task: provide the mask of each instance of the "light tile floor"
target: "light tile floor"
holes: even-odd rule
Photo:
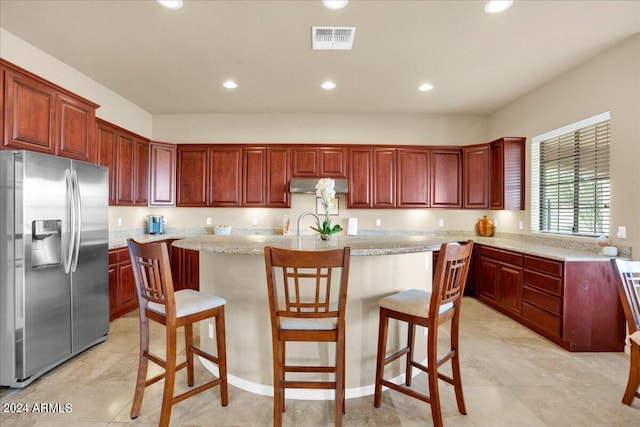
[[[626,353],[569,353],[473,299],[465,298],[462,310],[461,344],[462,378],[468,415],[459,415],[451,386],[441,382],[440,387],[444,424],[450,426],[640,426],[640,399],[629,407],[620,402],[627,378],[629,357]],[[66,427],[149,426],[157,426],[163,381],[147,388],[140,417],[133,421],[129,417],[137,366],[138,336],[137,311],[112,322],[109,339],[52,371],[23,390],[0,389],[0,423],[1,427],[54,426]],[[171,426],[270,426],[272,419],[272,398],[248,393],[230,385],[229,405],[225,408],[220,406],[218,387],[173,406]],[[344,426],[427,426],[432,424],[430,410],[426,404],[392,391],[385,391],[380,409],[374,409],[372,396],[348,400]],[[287,400],[287,410],[284,415],[284,426],[333,426],[333,403],[329,401],[303,401]],[[59,413],[6,413],[12,403],[71,404],[71,411]],[[152,351],[163,354],[162,328],[156,326],[152,331]],[[425,374],[420,374],[412,387],[426,387]],[[182,390],[186,387],[183,371],[176,382]],[[200,366],[195,376],[207,374]],[[232,339],[232,333],[228,330],[227,339]]]

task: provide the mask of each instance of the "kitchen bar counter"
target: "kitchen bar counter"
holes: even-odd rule
[[[307,250],[351,246],[353,256],[362,256],[412,253],[438,250],[442,243],[453,241],[465,241],[471,238],[475,243],[497,248],[519,252],[524,254],[543,257],[560,261],[606,261],[610,258],[594,252],[541,244],[533,244],[525,240],[491,237],[481,237],[462,233],[438,236],[400,234],[388,235],[369,235],[349,236],[335,235],[328,243],[320,240],[314,236],[244,235],[219,236],[209,235],[191,236],[173,243],[173,245],[181,248],[214,253],[228,253],[248,255],[262,255],[264,246],[270,245],[283,248]]]

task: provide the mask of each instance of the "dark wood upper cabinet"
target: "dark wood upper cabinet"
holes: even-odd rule
[[[116,205],[116,185],[117,181],[116,166],[117,141],[118,133],[117,129],[104,122],[98,120],[96,124],[97,133],[96,140],[96,163],[105,166],[109,169],[109,205]]]
[[[208,154],[208,147],[203,145],[199,146],[192,146],[178,145],[177,150],[177,163],[176,181],[177,185],[176,204],[179,207],[204,207],[208,206],[209,183],[208,174],[209,167]]]
[[[288,146],[258,147],[239,145],[177,145],[177,206],[202,207],[206,206],[229,207],[290,207],[290,201],[288,189],[290,168],[289,161],[289,150]]]
[[[144,139],[136,138],[135,141],[134,170],[135,176],[134,181],[135,185],[134,190],[134,204],[140,206],[147,206],[149,203],[149,175],[150,171],[149,154],[149,141]]]
[[[243,188],[243,206],[268,207],[290,207],[290,202],[288,186],[289,180],[289,151],[287,147],[244,147],[243,152],[244,171]]]
[[[243,171],[242,150],[242,146],[226,147],[209,146],[210,193],[210,206],[233,207],[238,207],[242,206],[242,187]]]
[[[525,204],[525,138],[515,137],[504,137],[490,143],[491,175],[491,209],[518,210],[524,210]]]
[[[319,157],[320,161],[319,168],[319,176],[322,177],[343,178],[347,178],[347,149],[343,146],[338,147],[319,147]]]
[[[292,162],[291,160],[291,177],[321,178],[325,177],[338,178],[347,178],[347,150],[346,146],[293,146],[291,149]]]
[[[267,203],[265,199],[266,193],[266,166],[267,152],[266,148],[257,147],[255,148],[244,148],[243,151],[244,172],[242,205],[247,206],[263,206]]]
[[[425,208],[429,207],[429,152],[426,147],[404,148],[397,148],[397,186],[396,207],[401,208]]]
[[[290,169],[289,160],[290,162],[290,152],[288,147],[267,147],[266,178],[266,198],[265,202],[267,207],[290,207],[290,195],[289,191]]]
[[[3,147],[15,149],[26,149],[51,154],[55,153],[56,92],[52,87],[14,71],[6,70],[5,75],[5,136],[3,140]]]
[[[117,142],[117,152],[116,173],[117,177],[116,186],[117,190],[116,195],[116,205],[134,205],[135,189],[135,171],[134,173],[136,149],[134,136],[124,133],[118,131]]]
[[[88,162],[95,162],[95,147],[94,143],[95,123],[95,108],[87,108],[86,104],[70,97],[58,94],[58,106],[57,110],[59,115],[57,122],[59,128],[57,132],[59,139],[56,150],[56,154],[62,156]]]
[[[171,144],[153,142],[149,143],[150,157],[149,205],[156,206],[175,206],[176,158],[177,148],[175,144]]]
[[[480,145],[467,146],[463,147],[463,207],[466,209],[489,209],[490,205],[489,199],[491,186],[490,159],[490,144],[478,144]]]
[[[431,208],[446,208],[453,209],[462,208],[462,147],[453,147],[451,148],[434,148],[430,149],[430,199],[429,203]]]
[[[63,156],[69,158],[91,162],[95,162],[95,111],[98,105],[91,102],[4,60],[0,60],[0,74],[2,74],[2,117],[1,122],[4,126],[2,147],[8,149],[24,149]]]
[[[369,147],[351,147],[349,150],[349,192],[347,196],[348,200],[348,207],[353,208],[371,208],[372,206],[372,158],[372,149]]]
[[[96,150],[96,163],[109,168],[109,205],[130,206],[136,205],[144,206],[148,204],[149,156],[149,141],[126,130],[100,119],[96,119]]]
[[[373,208],[392,208],[396,206],[396,166],[397,158],[395,148],[375,148],[372,150],[373,156],[373,172],[372,176],[373,186]]]

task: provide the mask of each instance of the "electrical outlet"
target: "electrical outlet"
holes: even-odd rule
[[[257,226],[258,222],[258,219],[255,217],[253,217],[252,220],[252,224],[253,226]]]
[[[621,239],[625,239],[626,237],[626,226],[618,226],[618,230],[616,236]]]
[[[375,223],[377,227],[380,227],[381,225],[381,219],[376,219],[376,223]]]
[[[519,230],[523,230],[524,229],[524,225],[523,221],[519,221]]]
[[[209,323],[208,326],[208,334],[210,339],[213,339],[214,337],[214,328],[212,323]]]
[[[117,226],[121,227],[122,225],[122,218],[117,218]]]
[[[444,227],[444,221],[443,219],[439,219],[438,222],[438,226],[440,227]]]
[[[212,223],[212,218],[208,217],[206,219],[206,225],[211,225]]]

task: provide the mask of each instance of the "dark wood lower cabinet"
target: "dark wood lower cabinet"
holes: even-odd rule
[[[110,321],[122,316],[138,307],[137,295],[129,253],[127,248],[109,250],[109,265],[108,269],[109,279],[109,289]],[[166,239],[169,250],[174,290],[189,289],[199,290],[199,251],[183,249],[171,246],[173,239]]]
[[[476,245],[473,249],[481,254],[476,260],[476,272],[475,295],[481,301],[510,317],[569,351],[624,351],[625,326],[624,316],[614,283],[613,271],[608,260],[598,261],[560,261],[502,250],[482,245]]]
[[[110,321],[118,318],[136,308],[138,304],[132,267],[129,256],[128,249],[124,248],[109,251],[109,289]]]
[[[175,291],[187,289],[199,290],[199,252],[194,250],[189,250],[170,246],[172,275],[174,287]]]

